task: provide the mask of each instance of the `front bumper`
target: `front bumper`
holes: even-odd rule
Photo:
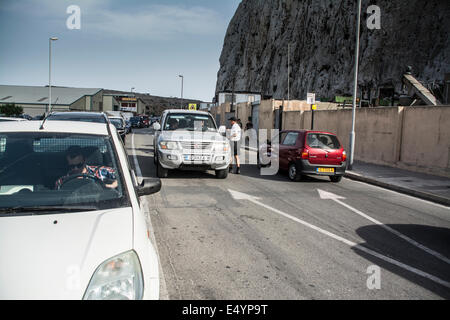
[[[302,174],[314,175],[329,176],[344,176],[347,165],[345,161],[340,164],[342,165],[330,165],[312,164],[307,160],[302,159],[302,160],[297,161],[297,165],[299,169],[300,169]],[[328,168],[326,169],[334,168],[334,172],[318,172],[319,167],[320,168]]]
[[[191,152],[183,150],[164,150],[158,149],[158,160],[162,167],[166,169],[196,170],[220,170],[227,169],[232,160],[231,159],[231,153],[227,152],[217,152],[211,151],[195,152]],[[191,157],[193,156],[202,157],[202,160],[190,160],[186,157]]]

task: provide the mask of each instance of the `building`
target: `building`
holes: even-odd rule
[[[101,111],[103,107],[103,89],[99,88],[73,88],[52,86],[51,90],[52,98],[52,111]],[[32,116],[41,115],[45,113],[49,104],[49,90],[48,86],[26,86],[4,85],[0,85],[0,104],[14,104],[23,108],[23,113]]]
[[[148,111],[148,107],[144,100],[134,94],[129,94],[112,92],[104,90],[106,91],[103,94],[103,111],[118,111],[131,112],[137,114],[144,114]]]

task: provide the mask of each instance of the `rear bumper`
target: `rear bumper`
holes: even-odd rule
[[[328,165],[312,164],[307,160],[299,160],[298,162],[297,160],[297,165],[302,174],[314,175],[331,176],[342,176],[346,173],[345,172],[347,165],[346,161],[341,163],[343,164],[339,165]],[[334,173],[318,172],[318,168],[334,168]]]

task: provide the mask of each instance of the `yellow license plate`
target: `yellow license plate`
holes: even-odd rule
[[[335,168],[317,168],[317,172],[324,173],[333,173],[335,172],[334,169]]]

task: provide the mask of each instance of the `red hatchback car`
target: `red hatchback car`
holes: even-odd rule
[[[269,165],[270,159],[278,156],[274,153],[278,153],[279,169],[288,171],[289,178],[293,181],[300,181],[303,175],[315,175],[328,176],[332,182],[339,182],[345,173],[346,167],[346,153],[336,135],[328,132],[304,130],[286,130],[279,133],[279,149],[273,148],[270,141],[260,147],[258,154],[258,165]]]

